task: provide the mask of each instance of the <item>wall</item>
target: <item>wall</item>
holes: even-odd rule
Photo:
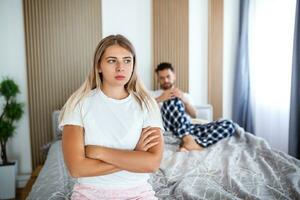
[[[222,117],[223,113],[223,53],[223,30],[224,8],[224,0],[210,0],[208,7],[208,101],[213,107],[213,119],[215,120]]]
[[[107,36],[111,34],[122,34],[128,38],[133,44],[136,50],[137,56],[137,70],[140,77],[143,82],[148,89],[152,89],[153,85],[153,77],[152,54],[152,5],[151,0],[132,0],[128,1],[120,0],[102,0],[102,35],[103,37]]]
[[[24,0],[24,9],[26,40],[28,87],[30,122],[30,129],[32,160],[32,165],[33,169],[44,163],[46,156],[40,148],[53,140],[53,133],[51,119],[51,115],[54,110],[61,109],[71,94],[79,88],[86,78],[93,64],[93,55],[96,47],[101,38],[101,0],[80,1],[66,0],[60,1],[46,0],[40,1]]]
[[[0,80],[4,77],[11,77],[19,85],[21,93],[18,97],[18,101],[24,102],[25,106],[25,112],[21,120],[18,122],[16,132],[13,138],[8,143],[7,150],[9,159],[14,159],[18,160],[18,187],[23,186],[29,178],[32,170],[31,159],[30,137],[29,130],[28,98],[27,93],[27,76],[26,69],[25,46],[24,24],[22,0],[0,0],[0,45],[1,43],[0,52]],[[4,102],[2,98],[0,102]]]
[[[233,88],[235,60],[237,42],[238,30],[238,26],[239,4],[239,0],[224,0],[224,35],[223,42],[224,40],[223,53],[223,117],[230,119],[232,118],[232,108],[233,92]]]
[[[189,0],[189,92],[191,96],[194,100],[196,104],[208,104],[208,0]]]
[[[165,0],[153,0],[153,16],[153,60],[155,67],[162,62],[167,62],[171,63],[174,68],[176,75],[176,79],[175,86],[181,89],[182,91],[187,92],[189,91],[189,47],[188,49],[189,43],[188,39],[189,37],[189,27],[188,29],[189,21],[189,6],[188,1],[180,0],[175,0],[171,1]],[[160,87],[157,77],[155,77],[154,88],[157,89]]]

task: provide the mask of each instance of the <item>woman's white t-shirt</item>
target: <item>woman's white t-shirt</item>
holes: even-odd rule
[[[90,94],[77,104],[72,112],[66,113],[62,121],[59,126],[62,129],[64,125],[76,125],[84,128],[84,141],[85,145],[97,145],[126,150],[133,150],[139,140],[142,128],[149,126],[154,127],[159,127],[163,130],[162,122],[160,112],[158,106],[154,104],[152,111],[148,112],[146,108],[142,109],[137,101],[132,94],[122,100],[118,100],[107,97],[100,89],[95,89],[90,92]],[[123,170],[111,174],[99,176],[78,178],[78,183],[99,186],[103,188],[124,188],[133,187],[146,182],[150,175],[146,173],[136,173]]]

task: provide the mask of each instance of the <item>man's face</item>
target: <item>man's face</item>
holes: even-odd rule
[[[163,69],[165,70],[158,71],[158,78],[160,85],[161,89],[166,90],[172,88],[176,79],[175,73],[172,70],[168,69]]]

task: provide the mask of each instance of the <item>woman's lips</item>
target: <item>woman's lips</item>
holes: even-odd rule
[[[118,75],[120,76],[115,76],[115,79],[120,80],[126,79],[125,78],[125,76],[124,76]]]

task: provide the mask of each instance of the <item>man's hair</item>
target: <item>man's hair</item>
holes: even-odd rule
[[[156,74],[157,73],[160,71],[167,69],[170,69],[173,73],[174,71],[174,69],[171,63],[165,62],[163,62],[159,64],[155,70]]]

